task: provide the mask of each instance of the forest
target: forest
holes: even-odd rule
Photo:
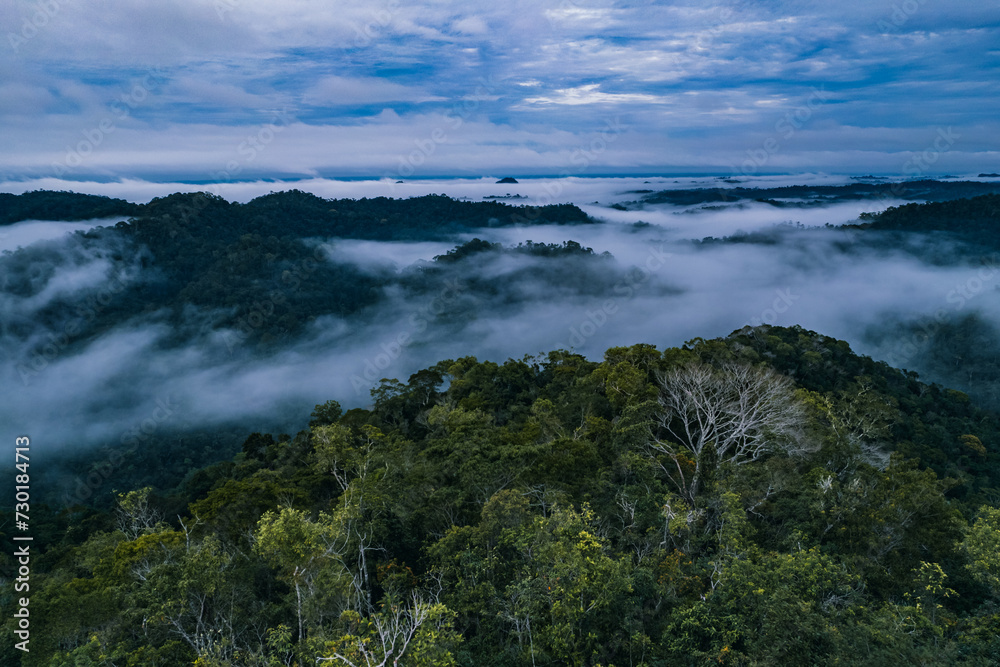
[[[32,554],[30,653],[14,651],[11,589],[5,589],[5,665],[578,665],[995,664],[1000,657],[1000,454],[1000,421],[960,392],[922,383],[915,376],[853,353],[847,344],[803,329],[761,326],[660,351],[649,344],[609,349],[599,363],[562,350],[499,364],[466,357],[442,361],[401,381],[384,380],[373,393],[372,408],[344,410],[333,400],[317,406],[297,435],[250,433],[234,458],[192,471],[178,487],[122,489],[108,511],[84,505],[35,513],[40,552]]]
[[[642,196],[637,202],[648,204],[664,203],[688,205],[725,202],[760,201],[774,206],[807,207],[828,205],[834,201],[870,200],[874,201],[899,199],[917,202],[944,202],[998,193],[1000,184],[978,181],[943,181],[928,179],[901,181],[890,181],[879,178],[852,177],[856,182],[845,185],[794,185],[771,187],[743,187],[738,179],[720,179],[720,188],[675,189],[656,191],[645,189],[631,192]]]
[[[378,302],[383,285],[398,281],[394,270],[370,272],[349,263],[329,261],[313,238],[424,240],[449,237],[467,230],[523,224],[577,225],[595,223],[574,205],[519,207],[493,202],[462,202],[439,194],[405,200],[387,198],[327,200],[295,189],[260,197],[241,205],[207,193],[175,194],[138,205],[105,197],[40,191],[19,195],[0,195],[0,221],[12,222],[36,217],[72,220],[118,215],[129,216],[118,224],[75,234],[78,255],[91,253],[107,258],[118,276],[129,276],[114,303],[88,314],[73,342],[76,346],[139,314],[167,313],[177,342],[192,334],[182,319],[191,306],[212,310],[211,328],[241,327],[254,312],[253,305],[276,291],[281,292],[265,322],[253,330],[253,343],[263,349],[301,333],[306,324],[322,314],[350,315]],[[7,257],[2,288],[19,297],[38,293],[38,282],[54,275],[64,259],[55,249],[29,247]],[[61,330],[76,309],[70,298],[53,300],[29,319],[12,322],[13,330],[24,335],[42,325]],[[436,273],[417,267],[401,280],[411,290],[426,289]],[[515,252],[540,255],[541,244],[531,248],[523,246]],[[467,250],[445,255],[448,262],[466,256]],[[497,252],[504,250],[495,243],[489,248]]]
[[[466,355],[461,345],[540,304],[547,319],[566,301],[571,324],[596,306],[676,308],[691,285],[642,273],[595,243],[488,240],[492,230],[553,227],[579,238],[650,240],[663,261],[708,260],[713,252],[776,250],[791,264],[815,261],[814,247],[833,265],[898,261],[928,272],[996,269],[998,200],[983,184],[915,183],[913,198],[977,197],[906,204],[862,215],[848,224],[807,227],[792,223],[715,237],[666,237],[666,225],[640,222],[614,228],[572,205],[522,206],[433,195],[411,199],[324,199],[295,189],[236,204],[206,193],[169,195],[143,204],[73,193],[0,194],[0,225],[35,219],[120,221],[2,254],[4,315],[0,338],[16,372],[6,401],[16,404],[18,391],[49,392],[62,377],[51,368],[122,366],[92,399],[96,417],[73,405],[45,406],[69,434],[32,483],[31,580],[16,594],[14,550],[2,554],[0,664],[25,667],[397,665],[639,667],[683,665],[992,665],[1000,662],[1000,351],[986,278],[974,307],[928,322],[905,312],[862,331],[875,344],[918,340],[904,370],[852,350],[852,344],[800,326],[754,325],[672,346],[658,340],[608,348],[596,356],[557,345],[498,361]],[[235,376],[269,389],[269,366],[346,344],[337,327],[379,340],[381,321],[410,304],[423,304],[400,330],[413,335],[422,361],[443,336],[459,354],[434,358],[412,373],[390,367],[362,401],[276,402],[265,409],[306,417],[278,430],[259,428],[258,409],[217,408],[199,373],[219,367],[229,392],[243,391]],[[432,259],[399,264],[350,262],[348,243],[436,243]],[[791,210],[823,209],[825,198],[875,198],[895,184],[856,183],[835,192],[815,188]],[[174,372],[190,397],[155,393],[155,412],[129,402],[149,377],[170,380]],[[729,201],[782,209],[806,190],[734,190]],[[128,426],[92,444],[75,424],[97,417]],[[100,351],[151,331],[149,345],[130,358]],[[17,650],[20,607],[30,610],[31,651]],[[697,207],[718,192],[667,191]],[[9,544],[15,532],[13,506],[4,505],[1,531]],[[616,209],[656,213],[655,196]],[[178,413],[147,431],[146,415]],[[179,376],[178,365],[190,357],[199,375]],[[68,276],[96,286],[60,291]],[[350,349],[331,359],[362,365]],[[113,300],[99,296],[108,279],[116,288]],[[296,369],[290,387],[310,380]],[[711,216],[710,207],[676,216]],[[430,312],[444,294],[449,308]]]

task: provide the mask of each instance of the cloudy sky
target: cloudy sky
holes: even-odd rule
[[[130,178],[223,182],[254,178],[371,176],[391,179],[443,175],[589,175],[619,173],[877,173],[915,175],[1000,171],[1000,3],[989,1],[898,0],[675,2],[605,2],[581,0],[515,0],[499,3],[441,0],[407,3],[396,0],[170,0],[7,0],[0,9],[0,181],[52,177],[107,180]]]

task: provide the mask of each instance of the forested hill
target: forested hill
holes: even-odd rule
[[[563,351],[499,364],[467,358],[446,361],[373,390],[373,406],[344,413],[334,401],[316,407],[309,426],[294,436],[251,433],[235,459],[195,471],[176,489],[121,489],[113,513],[80,507],[33,517],[33,526],[47,526],[32,545],[31,653],[14,652],[12,600],[4,597],[4,665],[248,665],[385,664],[494,666],[756,665],[991,665],[1000,660],[1000,424],[996,415],[973,408],[964,394],[921,383],[913,376],[852,353],[847,344],[806,330],[764,326],[661,351],[649,345],[610,349],[600,363]]]
[[[46,220],[71,221],[94,219],[116,216],[129,216],[138,214],[142,209],[141,205],[131,203],[121,199],[113,199],[108,197],[67,192],[43,191],[39,190],[18,195],[7,193],[0,193],[0,226],[31,219]]]
[[[387,286],[401,283],[410,294],[439,293],[443,271],[421,270],[398,276],[394,266],[362,266],[348,258],[333,259],[319,242],[326,239],[429,240],[450,239],[474,229],[524,224],[576,225],[595,222],[574,205],[526,207],[494,202],[471,203],[436,194],[404,200],[383,198],[330,200],[295,190],[263,196],[241,205],[206,193],[174,194],[137,207],[121,200],[43,191],[0,200],[0,220],[26,217],[87,218],[120,210],[132,215],[116,225],[77,233],[68,240],[69,252],[44,244],[26,247],[4,258],[4,290],[22,297],[35,296],[68,263],[66,254],[100,258],[112,265],[109,276],[116,288],[115,299],[75,326],[79,333],[73,342],[82,345],[131,318],[168,318],[176,343],[210,330],[244,328],[259,306],[267,310],[267,316],[252,332],[252,345],[269,346],[300,334],[308,324],[323,315],[348,316],[379,303]],[[27,335],[40,326],[60,332],[77,319],[78,296],[55,298],[19,328]],[[578,286],[606,279],[582,274],[575,280],[567,275],[557,276],[562,284]],[[542,256],[542,245],[512,251]],[[573,253],[579,244],[552,247]],[[560,267],[550,264],[541,273],[554,272]],[[465,255],[445,256],[450,262]],[[494,255],[504,252],[494,244]]]
[[[536,207],[516,206],[496,201],[476,202],[461,201],[442,195],[429,195],[407,199],[395,199],[383,197],[355,199],[326,199],[294,189],[261,196],[242,205],[208,193],[179,193],[153,199],[148,204],[135,204],[119,199],[70,192],[36,191],[18,195],[0,193],[0,225],[31,219],[71,221],[115,216],[130,217],[134,233],[144,237],[196,233],[190,226],[200,227],[199,235],[220,240],[231,240],[245,234],[304,237],[314,236],[392,240],[440,238],[448,234],[476,228],[522,224],[580,224],[594,222],[575,205],[565,204]]]
[[[843,185],[796,185],[767,188],[730,186],[738,181],[721,179],[719,188],[676,189],[659,191],[640,190],[633,193],[642,195],[641,202],[648,204],[666,203],[683,206],[719,202],[760,201],[776,206],[825,206],[838,201],[877,200],[897,199],[934,202],[981,196],[1000,192],[1000,183],[969,181],[939,181],[927,179],[897,182],[888,182],[881,178],[879,182],[860,182]]]
[[[914,203],[889,208],[880,213],[864,213],[861,218],[866,228],[883,231],[924,232],[942,231],[951,233],[964,240],[995,248],[1000,248],[1000,194],[990,194],[969,199],[921,204]]]
[[[175,311],[191,303],[208,308],[237,309],[231,319],[218,324],[231,326],[248,316],[251,305],[276,290],[289,294],[265,325],[262,338],[274,338],[299,332],[305,323],[323,314],[347,315],[378,302],[381,287],[400,279],[393,272],[373,271],[351,262],[335,262],[307,238],[335,238],[393,240],[430,240],[450,238],[458,233],[486,227],[521,224],[586,224],[594,222],[575,206],[517,207],[495,202],[474,203],[459,201],[439,194],[403,200],[392,199],[328,200],[294,190],[264,196],[242,205],[203,193],[176,194],[150,201],[139,216],[118,225],[115,232],[153,253],[152,264],[164,279],[142,289],[139,299],[147,304],[167,302]]]

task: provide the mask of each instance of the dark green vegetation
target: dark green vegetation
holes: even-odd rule
[[[245,204],[234,203],[208,193],[180,193],[152,199],[148,204],[133,204],[120,199],[69,192],[35,191],[17,195],[0,192],[0,225],[31,219],[71,221],[114,216],[133,217],[146,230],[152,225],[180,233],[184,227],[211,219],[211,235],[220,239],[246,233],[398,240],[439,238],[448,233],[483,227],[522,224],[576,224],[593,222],[579,208],[568,204],[537,207],[517,207],[495,202],[478,203],[458,201],[443,195],[430,195],[409,199],[374,198],[352,199],[326,199],[298,190],[289,190],[261,196]]]
[[[856,183],[834,186],[814,185],[810,186],[800,185],[765,188],[726,187],[677,190],[667,190],[651,193],[636,190],[635,194],[644,194],[641,203],[652,204],[665,203],[684,206],[717,202],[760,201],[777,206],[803,207],[827,205],[834,202],[873,199],[895,199],[929,201],[943,201],[972,197],[1000,192],[1000,184],[965,181],[966,182],[946,182],[931,180],[919,180],[902,182]],[[782,202],[778,199],[799,199],[805,201],[795,202]],[[726,184],[735,182],[727,179]]]
[[[952,234],[956,239],[992,249],[1000,249],[1000,194],[989,194],[968,199],[920,204],[913,203],[891,208],[877,214],[862,214],[861,219],[863,223],[861,227],[879,231],[926,232],[946,232]]]
[[[134,215],[141,211],[141,206],[119,199],[68,192],[35,191],[17,195],[0,192],[0,226],[30,219],[45,220],[74,221],[109,217]]]
[[[4,586],[4,665],[241,665],[389,664],[416,665],[991,665],[1000,660],[1000,419],[973,406],[967,397],[852,353],[847,344],[798,328],[762,327],[661,352],[649,345],[610,349],[600,363],[564,352],[498,364],[467,358],[441,362],[401,382],[382,381],[371,409],[343,411],[333,402],[317,407],[308,428],[294,436],[251,433],[235,459],[193,471],[178,488],[122,490],[110,513],[81,507],[33,515],[38,551],[31,562],[31,653],[13,651],[11,587]]]
[[[401,283],[410,294],[439,291],[446,272],[420,266],[398,276],[395,267],[366,268],[330,260],[319,239],[428,240],[443,239],[474,229],[522,224],[589,224],[594,222],[575,206],[517,207],[495,202],[470,203],[435,194],[408,200],[392,199],[328,200],[294,190],[260,197],[242,205],[205,193],[175,194],[138,206],[119,200],[56,192],[35,192],[17,196],[0,194],[0,221],[42,216],[41,210],[66,220],[95,217],[123,207],[132,217],[114,226],[78,233],[70,254],[79,261],[88,256],[108,259],[117,285],[112,302],[87,309],[87,316],[74,327],[73,345],[83,344],[128,319],[147,317],[168,322],[178,343],[223,327],[241,332],[240,349],[263,352],[300,333],[307,324],[323,315],[348,316],[380,303],[384,286]],[[34,296],[66,261],[61,248],[43,245],[29,247],[5,258],[2,289],[20,297]],[[77,319],[78,297],[55,298],[29,321],[14,322],[14,331],[27,335],[41,325],[59,333]],[[511,251],[542,257],[542,244]],[[191,305],[201,310],[201,319],[191,321]],[[565,247],[568,255],[582,249],[577,245]],[[261,322],[250,327],[247,323],[259,317]]]
[[[347,318],[360,330],[406,302],[424,305],[443,294],[449,296],[447,313],[427,315],[422,327],[472,319],[483,310],[518,301],[517,285],[547,286],[565,293],[600,295],[618,280],[607,258],[573,242],[561,244],[524,243],[508,248],[474,239],[433,260],[408,267],[356,264],[328,253],[337,243],[320,245],[329,236],[358,239],[438,239],[484,227],[524,224],[593,224],[590,219],[574,206],[515,207],[497,203],[468,203],[436,195],[411,199],[327,200],[297,191],[267,195],[242,205],[203,193],[170,195],[144,205],[57,191],[0,196],[0,218],[9,220],[37,218],[86,219],[115,210],[132,216],[114,226],[76,233],[66,241],[37,243],[0,257],[0,297],[15,303],[37,300],[57,277],[72,269],[107,263],[94,271],[102,277],[93,288],[59,294],[34,310],[4,312],[0,326],[0,343],[25,341],[23,352],[15,344],[3,350],[4,361],[15,369],[17,385],[44,382],[53,376],[47,365],[85,351],[111,333],[133,328],[166,332],[151,351],[196,347],[222,363],[264,357],[289,348],[311,332],[310,325],[323,316]],[[67,446],[59,468],[52,468],[34,490],[101,503],[108,501],[107,489],[94,494],[79,481],[108,461],[114,461],[114,482],[125,488],[145,485],[174,486],[196,461],[208,462],[231,456],[243,439],[233,429],[192,425],[180,411],[152,435],[127,436],[132,423],[98,448]],[[517,258],[500,281],[480,275],[488,262]],[[285,428],[290,419],[261,417],[261,424],[238,424],[239,429]],[[59,344],[54,357],[46,351],[53,339]]]
[[[1000,411],[1000,332],[992,322],[977,312],[978,305],[989,306],[996,298],[1000,267],[1000,194],[989,194],[972,198],[940,202],[914,203],[889,208],[880,213],[862,213],[858,223],[837,228],[846,232],[830,246],[846,261],[860,249],[873,249],[882,252],[907,252],[932,266],[968,266],[969,279],[957,282],[946,294],[937,311],[914,317],[892,317],[864,332],[866,341],[886,351],[886,358],[894,367],[919,369],[922,378],[948,386],[962,388],[981,406]],[[690,243],[704,247],[727,244],[782,245],[825,231],[786,224],[769,229],[722,238],[709,237]]]
[[[15,594],[9,580],[0,601],[5,620],[0,665],[248,665],[383,664],[389,643],[402,665],[600,665],[997,664],[1000,658],[1000,420],[964,393],[921,383],[915,375],[852,354],[847,344],[797,328],[761,328],[662,352],[648,345],[610,349],[600,363],[563,351],[501,364],[465,358],[437,363],[402,382],[382,381],[369,408],[344,411],[334,401],[318,406],[299,434],[264,433],[251,422],[210,429],[177,421],[150,436],[114,442],[65,467],[71,478],[112,465],[106,481],[67,510],[38,504],[46,488],[63,482],[54,463],[32,490],[31,653],[13,650]],[[5,320],[3,334],[28,340],[41,327],[60,334],[77,317],[83,328],[67,337],[68,346],[83,345],[131,319],[165,322],[180,346],[221,328],[239,331],[233,353],[269,353],[322,315],[350,316],[360,327],[391,286],[405,303],[461,279],[461,294],[445,316],[461,321],[519,299],[518,285],[552,287],[548,294],[605,296],[618,279],[607,258],[575,243],[502,246],[476,239],[406,270],[333,261],[311,238],[439,239],[480,227],[524,222],[589,223],[575,207],[526,208],[457,202],[444,197],[331,201],[292,191],[237,205],[208,195],[172,195],[139,207],[127,223],[76,235],[74,244],[44,243],[4,256],[4,290],[28,300],[57,269],[99,258],[111,264],[123,290],[105,304],[57,298],[29,317]],[[890,322],[872,336],[922,342],[900,367],[914,362],[989,403],[1000,368],[995,327],[969,310],[967,317],[934,323]],[[886,247],[914,230],[953,242],[949,261],[971,262],[968,248],[996,248],[995,196],[942,204],[904,206],[864,219],[846,234],[840,252]],[[798,235],[830,233],[787,226],[775,231],[701,243],[785,243]],[[482,270],[517,258],[500,282]],[[5,574],[15,567],[9,551],[2,558]]]

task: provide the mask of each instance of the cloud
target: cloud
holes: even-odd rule
[[[72,177],[205,179],[205,171],[217,171],[213,137],[254,130],[276,111],[286,111],[305,124],[298,160],[260,161],[259,175],[358,174],[377,164],[386,144],[426,140],[424,118],[446,116],[461,102],[474,102],[463,119],[465,151],[438,150],[432,174],[481,171],[486,163],[533,174],[558,169],[551,159],[565,133],[581,142],[609,116],[620,116],[636,137],[631,150],[609,150],[590,166],[602,173],[630,165],[672,172],[710,167],[726,171],[744,149],[745,137],[767,133],[816,89],[828,90],[831,99],[772,161],[773,170],[892,171],[900,151],[921,151],[923,138],[949,125],[964,136],[936,172],[985,170],[1000,130],[990,111],[998,106],[997,63],[983,55],[995,50],[998,27],[989,6],[881,5],[851,1],[827,6],[741,2],[656,4],[529,2],[522,0],[496,7],[450,1],[417,5],[345,1],[332,8],[301,0],[276,5],[255,0],[183,1],[158,6],[131,0],[124,5],[64,3],[30,30],[33,4],[10,5],[5,16],[19,42],[0,76],[0,120],[8,130],[0,140],[0,177],[33,178],[108,116],[115,119],[125,151],[88,160]],[[111,106],[151,69],[163,72],[163,83],[123,118],[112,116]],[[350,144],[354,136],[364,136],[367,146],[330,154],[315,147]],[[870,141],[872,135],[897,137],[896,142]],[[392,120],[378,113],[388,106],[397,114]]]
[[[76,231],[88,230],[94,227],[112,225],[120,220],[117,218],[74,222],[56,222],[50,221],[28,220],[9,225],[0,226],[0,252],[16,250],[20,247],[28,246],[41,241],[61,238]]]
[[[857,351],[878,356],[893,352],[870,342],[870,327],[954,309],[948,294],[977,273],[963,261],[929,261],[914,244],[868,244],[865,239],[824,228],[894,202],[847,202],[825,207],[780,209],[757,202],[714,208],[637,205],[634,190],[720,185],[716,178],[525,179],[514,185],[497,185],[492,179],[416,181],[399,185],[388,181],[306,181],[296,186],[326,196],[368,196],[438,192],[475,199],[511,190],[532,201],[602,202],[583,206],[603,223],[572,227],[534,226],[476,229],[442,244],[327,240],[333,261],[353,263],[389,277],[378,303],[350,317],[320,316],[302,336],[262,355],[235,333],[213,329],[217,314],[189,307],[178,322],[162,313],[130,313],[102,336],[62,342],[58,319],[39,320],[37,312],[55,299],[82,305],[107,283],[113,248],[44,240],[0,259],[4,276],[33,281],[30,291],[5,283],[3,311],[11,315],[2,336],[0,423],[15,425],[55,451],[72,446],[117,445],[166,403],[172,414],[159,433],[224,427],[281,431],[303,426],[313,405],[334,397],[348,407],[368,404],[367,390],[382,377],[402,378],[442,359],[471,355],[496,361],[570,347],[597,360],[608,347],[642,342],[672,347],[692,338],[720,336],[749,323],[797,324],[849,341]],[[556,244],[571,239],[615,257],[584,262],[515,255],[483,256],[448,266],[438,276],[406,269],[474,236],[510,246],[526,240]],[[771,243],[693,244],[689,240],[760,230],[772,232]],[[961,313],[975,312],[1000,324],[1000,308],[986,289],[980,298],[964,304]],[[819,176],[748,178],[744,185],[844,182],[841,177]],[[242,200],[274,189],[274,182],[234,184]],[[149,194],[165,185],[133,183],[93,186]],[[946,246],[939,238],[927,242],[940,254]],[[774,226],[801,222],[804,231]],[[628,210],[607,208],[615,202],[626,202]]]
[[[482,17],[476,16],[466,17],[456,21],[452,26],[455,31],[462,34],[473,35],[479,35],[486,34],[490,28],[487,23]]]
[[[579,105],[617,103],[657,102],[661,99],[653,95],[633,93],[607,93],[599,90],[601,84],[590,84],[572,88],[555,90],[551,96],[534,97],[524,99],[525,103],[548,104]]]
[[[238,107],[254,109],[263,109],[272,108],[280,104],[279,96],[273,94],[263,95],[251,93],[238,83],[229,81],[213,81],[198,77],[188,77],[172,79],[169,90],[164,93],[172,98],[176,103],[204,109],[205,107],[227,109]]]
[[[410,87],[378,77],[356,77],[326,76],[320,80],[303,95],[303,102],[313,105],[335,105],[355,106],[404,101],[415,102],[442,101],[443,97],[430,95],[418,88]]]
[[[19,82],[13,82],[0,84],[0,114],[15,116],[25,116],[45,113],[51,106],[56,99],[51,92],[42,86]]]

